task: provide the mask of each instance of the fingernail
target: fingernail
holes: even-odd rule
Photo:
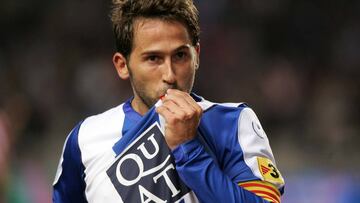
[[[163,100],[165,97],[165,95],[161,95],[163,96],[160,96],[160,100]]]

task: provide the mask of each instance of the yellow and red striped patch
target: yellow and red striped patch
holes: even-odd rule
[[[239,182],[239,186],[240,186],[247,190],[252,192],[266,200],[275,203],[280,203],[280,193],[278,189],[272,184],[264,181],[259,181],[251,181],[240,183]]]

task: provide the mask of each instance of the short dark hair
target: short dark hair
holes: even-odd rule
[[[128,58],[133,48],[133,38],[134,32],[133,28],[134,20],[141,17],[148,18],[159,18],[165,20],[174,20],[183,23],[186,27],[189,33],[193,45],[196,45],[199,41],[200,30],[199,23],[198,11],[193,2],[193,0],[112,0],[112,9],[110,14],[116,41],[116,50]]]

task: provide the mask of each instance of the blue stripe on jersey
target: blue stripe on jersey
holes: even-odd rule
[[[80,122],[72,131],[69,136],[65,145],[64,154],[63,152],[62,172],[60,178],[54,186],[53,197],[53,202],[59,203],[68,202],[75,202],[80,203],[87,202],[85,195],[85,190],[86,184],[84,180],[85,176],[84,172],[85,168],[81,160],[81,153],[78,142],[78,135],[80,127],[82,122]]]
[[[134,125],[140,121],[142,117],[140,114],[133,110],[133,109],[131,106],[131,102],[132,98],[125,102],[123,106],[123,110],[125,114],[125,117],[122,130],[122,134],[124,137],[129,130],[133,128]]]
[[[133,120],[136,124],[142,117],[142,116],[132,108],[131,103],[131,102],[133,98],[131,98],[124,103],[123,108],[124,112],[128,119],[129,118],[132,122]]]
[[[154,107],[152,107],[142,118],[138,123],[135,124],[138,126],[143,126],[139,128],[132,128],[127,131],[126,134],[123,134],[119,141],[114,144],[113,149],[117,157],[122,151],[124,151],[128,145],[129,144],[133,141],[152,124],[157,121],[159,119]],[[126,121],[126,116],[125,119],[124,124],[131,125],[133,124],[127,123],[132,121]]]

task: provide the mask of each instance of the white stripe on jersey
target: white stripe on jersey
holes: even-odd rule
[[[116,154],[114,152],[112,148],[114,144],[122,137],[122,127],[124,122],[125,116],[123,109],[123,104],[122,104],[101,114],[87,118],[82,124],[80,128],[78,137],[79,147],[81,151],[82,161],[85,167],[86,197],[89,202],[122,202],[122,201],[119,195],[112,195],[117,193],[109,178],[107,177],[106,170],[115,159]]]
[[[252,171],[255,176],[263,180],[263,177],[260,172],[258,165],[257,157],[266,157],[272,161],[275,165],[275,162],[272,151],[270,147],[269,141],[267,137],[265,132],[262,130],[259,132],[255,132],[253,125],[257,125],[262,129],[260,122],[254,112],[251,108],[244,108],[240,114],[240,117],[238,121],[239,128],[238,131],[238,138],[240,146],[243,151],[244,157],[245,162]]]

